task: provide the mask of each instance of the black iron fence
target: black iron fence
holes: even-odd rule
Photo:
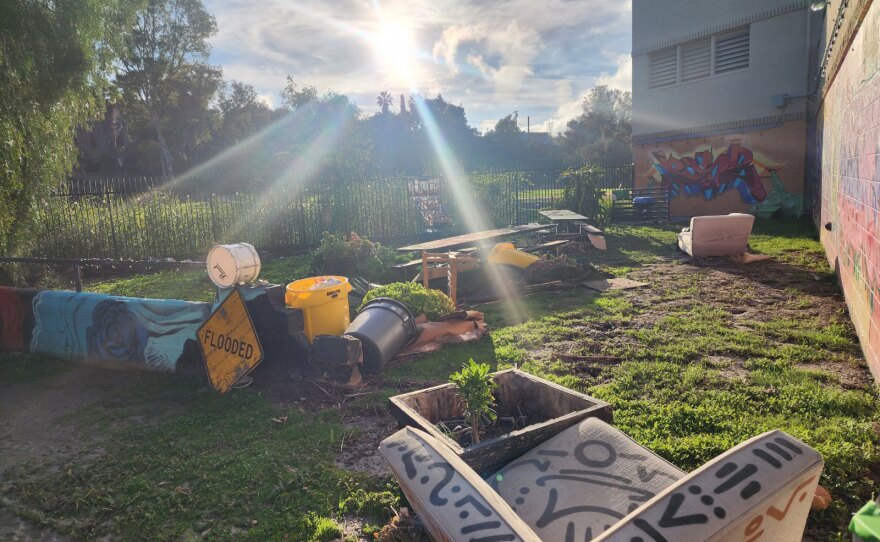
[[[402,176],[312,183],[306,186],[269,186],[228,193],[214,193],[203,189],[181,188],[173,181],[157,178],[69,180],[52,192],[37,208],[40,231],[35,231],[32,256],[48,258],[98,258],[142,260],[158,258],[201,258],[214,243],[247,241],[264,250],[290,251],[316,245],[324,231],[343,233],[355,231],[372,239],[388,243],[405,242],[425,234],[424,211],[412,196],[420,180],[435,179],[436,193],[426,195],[448,214],[452,224],[467,224],[467,214],[480,213],[480,219],[490,227],[538,221],[538,211],[560,205],[564,190],[559,178],[566,168],[559,168],[476,171],[454,180],[439,176]],[[633,179],[631,163],[602,164],[600,184],[603,188],[631,188]],[[457,201],[453,183],[462,183],[476,200],[474,206]]]

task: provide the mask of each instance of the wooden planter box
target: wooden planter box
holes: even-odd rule
[[[571,426],[589,417],[597,417],[610,423],[612,419],[612,410],[610,404],[526,373],[514,368],[494,373],[494,378],[499,385],[494,392],[497,403],[496,409],[499,416],[515,416],[518,408],[528,412],[545,412],[549,419],[464,448],[436,427],[437,422],[463,417],[459,398],[453,384],[445,384],[391,397],[390,402],[391,412],[402,426],[413,426],[428,433],[451,449],[476,471],[482,475],[495,472],[512,460]]]

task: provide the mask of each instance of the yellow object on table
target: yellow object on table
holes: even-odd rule
[[[302,279],[289,283],[286,288],[285,303],[289,307],[303,310],[304,328],[305,332],[310,344],[316,335],[343,335],[350,322],[348,294],[352,289],[348,279],[340,276],[324,276]]]
[[[509,241],[496,244],[488,258],[488,263],[493,264],[501,264],[512,265],[524,269],[541,259],[540,257],[516,249],[515,245]]]

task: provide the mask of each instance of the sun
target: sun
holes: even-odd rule
[[[383,21],[370,40],[375,58],[376,64],[385,77],[387,83],[401,85],[411,85],[415,77],[416,59],[416,45],[411,27],[396,21]]]

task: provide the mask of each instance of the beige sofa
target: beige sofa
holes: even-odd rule
[[[701,216],[693,217],[690,222],[690,226],[678,234],[678,247],[687,254],[693,257],[738,256],[746,252],[752,227],[755,219],[753,215],[738,213],[732,213],[727,215]]]
[[[800,541],[823,464],[822,456],[802,442],[778,430],[765,433],[740,444],[688,474],[644,448],[618,430],[596,418],[590,418],[533,449],[484,481],[449,449],[422,431],[407,426],[382,442],[380,449],[407,497],[435,540],[469,542],[579,542],[592,540],[621,542],[724,541]]]

